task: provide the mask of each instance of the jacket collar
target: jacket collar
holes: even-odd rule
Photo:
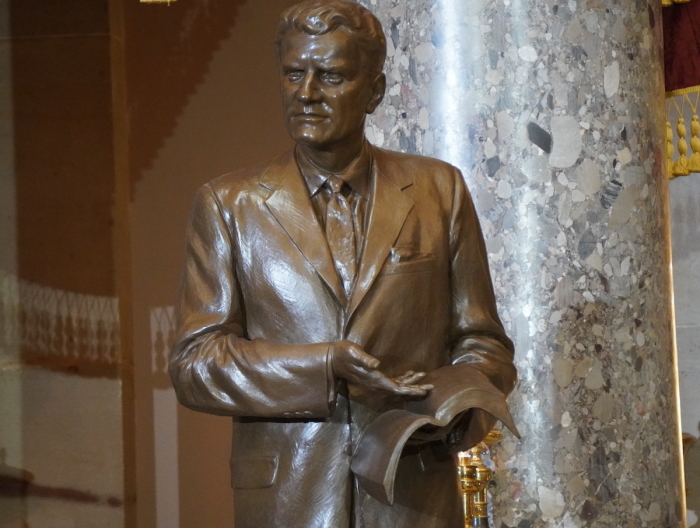
[[[273,160],[260,178],[260,184],[272,192],[266,201],[267,207],[301,252],[335,295],[341,305],[345,297],[341,281],[335,269],[330,251],[322,228],[315,214],[306,184],[300,173],[292,150]],[[393,153],[368,145],[375,162],[370,214],[364,249],[359,265],[355,288],[348,307],[346,321],[355,312],[376,278],[398,236],[414,201],[402,191],[413,184],[410,175],[402,171]]]
[[[325,170],[319,167],[299,148],[295,148],[295,156],[299,170],[307,185],[311,196],[315,195],[331,176],[337,176],[347,183],[352,189],[366,200],[369,199],[371,192],[370,186],[371,180],[371,174],[373,162],[369,144],[365,141],[360,154],[344,169],[336,174]]]
[[[288,177],[300,177],[299,171],[297,167],[294,152],[294,147],[271,161],[260,178],[260,184],[271,191],[275,191],[281,188]],[[413,180],[409,174],[405,173],[396,161],[396,153],[372,145],[367,142],[367,147],[373,158],[378,171],[394,185],[402,191],[413,184]]]

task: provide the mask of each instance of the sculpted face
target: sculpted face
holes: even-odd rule
[[[312,149],[327,151],[341,148],[361,140],[364,133],[364,119],[366,114],[373,112],[383,97],[385,82],[383,74],[371,76],[364,67],[362,51],[350,33],[342,28],[322,35],[310,35],[296,31],[290,31],[285,38],[281,48],[281,84],[286,123],[289,133],[295,141]]]

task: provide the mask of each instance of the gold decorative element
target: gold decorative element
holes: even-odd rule
[[[691,93],[696,93],[700,92],[700,85],[696,86],[673,90],[669,92],[665,92],[665,97],[668,98],[681,95],[687,95]]]
[[[676,4],[688,3],[691,0],[661,0],[662,7],[667,7]]]
[[[673,174],[677,176],[685,176],[689,175],[689,161],[687,157],[687,143],[685,137],[687,133],[683,117],[679,117],[676,130],[679,138],[678,143],[678,151],[680,155],[674,164]]]
[[[667,151],[667,170],[668,178],[673,180],[676,176],[674,174],[674,167],[673,158],[675,151],[673,144],[673,134],[670,123],[668,120],[666,123]]]
[[[503,437],[503,435],[501,431],[497,429],[494,429],[485,437],[484,442],[489,448],[501,441]]]
[[[489,447],[500,441],[504,435],[494,428],[483,441],[466,452],[461,452],[457,455],[459,460],[458,473],[462,488],[465,527],[469,528],[480,527],[489,528],[488,513],[488,502],[487,489],[492,477],[492,472],[484,463],[482,455],[489,451]]]
[[[696,113],[694,113],[692,117],[691,130],[691,140],[690,142],[693,153],[689,159],[689,170],[692,172],[700,172],[700,138],[698,137],[700,134],[700,122]]]
[[[667,117],[674,106],[678,120],[676,131],[678,136],[677,149],[678,157],[674,162],[673,158],[676,153],[673,144],[673,132],[668,121],[666,126],[667,144],[667,158],[668,178],[672,179],[678,176],[686,176],[691,173],[700,173],[700,120],[698,116],[698,110],[700,99],[700,92],[696,92],[694,103],[687,93],[681,96],[680,105],[676,98],[670,98],[671,105],[667,105]],[[688,131],[684,119],[686,102],[692,111],[690,147],[692,148],[692,154],[688,157],[688,144],[686,139]]]
[[[698,104],[700,97],[700,93],[696,93],[695,102],[694,104],[687,95],[684,96],[691,108],[693,113],[691,125],[691,146],[693,153],[689,160],[689,171],[694,172],[700,172],[700,138],[697,137],[700,135],[700,123],[698,119]]]
[[[148,3],[161,4],[165,4],[169,5],[171,2],[175,2],[177,0],[139,0],[141,4],[142,3]]]

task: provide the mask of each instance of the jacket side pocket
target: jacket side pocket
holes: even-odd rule
[[[278,457],[274,456],[253,456],[249,457],[232,457],[230,462],[231,470],[231,487],[238,489],[254,489],[271,487],[275,481],[278,469]]]

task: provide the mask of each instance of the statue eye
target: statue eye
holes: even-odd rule
[[[293,82],[298,82],[302,80],[304,76],[304,72],[301,70],[291,70],[286,73],[288,79]]]
[[[332,84],[341,84],[344,79],[342,75],[338,73],[332,72],[323,72],[321,75],[322,80],[327,83]]]

